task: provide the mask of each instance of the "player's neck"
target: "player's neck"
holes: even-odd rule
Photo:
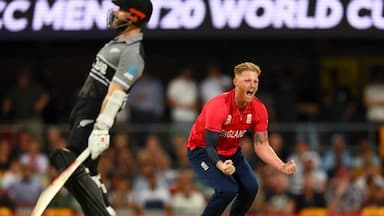
[[[247,105],[247,102],[243,100],[242,101],[236,93],[235,95],[235,101],[236,107],[240,110],[244,109]]]
[[[237,108],[240,110],[242,110],[246,107],[247,103],[245,102],[241,103],[236,103]]]
[[[129,26],[126,30],[119,34],[118,39],[118,41],[124,41],[128,38],[140,34],[141,30],[141,29],[136,27],[130,28]]]

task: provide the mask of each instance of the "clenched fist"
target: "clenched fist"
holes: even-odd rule
[[[290,175],[296,172],[296,165],[294,161],[292,160],[290,160],[281,167],[280,171],[285,174]]]
[[[236,170],[235,166],[233,165],[233,161],[231,160],[227,160],[224,162],[220,162],[217,164],[217,168],[221,171],[226,175],[232,175]]]

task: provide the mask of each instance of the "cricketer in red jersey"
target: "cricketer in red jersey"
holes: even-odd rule
[[[213,188],[215,192],[208,202],[208,203],[201,216],[220,216],[224,211],[230,202],[235,198],[230,211],[230,216],[244,216],[252,204],[258,189],[258,183],[254,172],[240,150],[240,140],[249,129],[253,132],[254,136],[253,140],[255,152],[263,161],[282,172],[286,174],[293,174],[296,169],[295,162],[291,161],[284,163],[276,154],[269,144],[268,137],[268,113],[266,108],[262,102],[254,96],[258,89],[260,70],[259,66],[249,62],[245,62],[238,65],[234,68],[233,90],[219,95],[213,98],[206,103],[191,130],[189,138],[186,145],[189,160],[192,167],[200,178]]]

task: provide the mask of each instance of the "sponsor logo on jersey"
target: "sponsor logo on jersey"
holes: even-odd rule
[[[80,121],[77,127],[77,128],[84,127],[94,122],[94,120],[90,119],[84,119]]]
[[[133,80],[134,76],[137,74],[138,70],[136,66],[137,65],[132,65],[128,68],[127,73],[124,74],[124,76],[130,80]]]
[[[219,135],[225,138],[242,138],[246,132],[246,130],[231,130],[225,131],[227,130],[222,130],[221,134]]]
[[[204,161],[202,161],[200,165],[204,170],[205,171],[207,171],[209,168],[208,164]]]
[[[232,117],[231,115],[228,115],[226,120],[224,124],[225,125],[229,125],[231,123]]]
[[[246,124],[251,124],[252,118],[252,114],[247,114],[246,120]]]
[[[115,47],[112,48],[108,51],[111,53],[119,53],[120,51],[120,49]]]
[[[94,70],[102,74],[103,75],[105,75],[107,71],[108,67],[108,66],[101,58],[97,57],[96,58],[92,66]]]

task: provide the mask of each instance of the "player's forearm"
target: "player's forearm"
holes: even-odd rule
[[[112,95],[113,92],[117,90],[121,90],[124,91],[124,90],[123,86],[120,85],[114,82],[111,82],[108,89],[107,93],[104,98],[100,111],[101,114],[104,110],[107,102],[108,97]]]
[[[279,170],[283,167],[284,163],[277,155],[270,145],[268,143],[262,144],[257,144],[255,143],[254,147],[255,151],[259,158],[269,165]]]
[[[123,86],[113,82],[111,82],[110,86],[109,86],[107,94],[104,99],[97,119],[97,123],[103,127],[105,126],[109,129],[112,125],[118,111],[121,109],[125,102],[127,96],[124,90]]]
[[[257,155],[266,163],[275,168],[279,170],[283,167],[284,163],[277,155],[270,145],[269,146],[268,133],[269,132],[265,131],[263,132],[256,132],[254,135],[254,149]]]
[[[220,158],[215,148],[216,144],[217,145],[219,138],[219,133],[206,129],[205,133],[206,143],[206,149],[207,155],[210,161],[214,164],[219,168],[221,166],[220,162],[223,163],[220,159]]]

